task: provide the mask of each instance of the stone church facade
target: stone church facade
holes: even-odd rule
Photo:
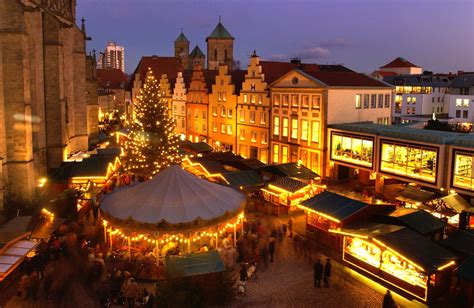
[[[89,135],[96,135],[97,126],[88,124],[89,121],[97,121],[97,117],[92,113],[97,112],[96,104],[93,73],[86,68],[94,63],[91,58],[86,61],[86,37],[84,21],[80,29],[75,22],[75,0],[1,0],[0,5],[0,149],[1,164],[0,173],[3,177],[1,192],[8,192],[13,196],[32,200],[39,178],[47,176],[48,171],[57,168],[73,152],[88,150]]]

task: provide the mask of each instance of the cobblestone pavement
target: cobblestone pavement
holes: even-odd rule
[[[258,273],[256,279],[247,283],[247,294],[238,298],[231,307],[257,307],[261,306],[274,307],[368,307],[381,307],[383,296],[365,285],[347,276],[340,269],[333,265],[333,272],[330,288],[323,288],[317,289],[313,287],[313,274],[312,265],[310,261],[296,256],[292,246],[292,239],[286,237],[281,244],[277,246],[275,262],[270,264],[266,271]],[[320,257],[323,262],[326,258],[319,254],[314,254],[313,259]]]

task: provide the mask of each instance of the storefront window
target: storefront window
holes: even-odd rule
[[[383,142],[382,145],[382,155],[381,170],[387,172],[431,182],[436,182],[436,172],[437,152],[434,150],[421,147],[387,143]]]
[[[473,171],[472,173],[473,161],[473,155],[466,153],[455,153],[454,173],[453,186],[470,190],[474,190]]]
[[[381,267],[380,266],[381,254],[381,250],[376,246],[368,242],[362,240],[358,238],[354,238],[346,237],[345,244],[345,252],[346,252],[363,261],[377,268]]]
[[[373,141],[371,140],[353,136],[348,135],[344,135],[333,133],[332,136],[332,148],[331,159],[333,159],[355,164],[370,167],[372,167],[373,147]]]

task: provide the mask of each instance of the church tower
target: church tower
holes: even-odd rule
[[[222,24],[219,17],[219,22],[211,34],[206,38],[207,46],[207,68],[210,70],[217,70],[221,64],[227,65],[229,70],[233,68],[233,46],[234,38],[227,30]]]
[[[174,43],[175,51],[175,57],[177,57],[181,58],[182,63],[183,67],[188,68],[189,66],[189,46],[190,42],[189,41],[184,34],[182,30],[180,34],[177,38]]]

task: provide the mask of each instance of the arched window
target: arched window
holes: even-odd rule
[[[214,52],[214,60],[217,60],[217,49],[215,49]]]
[[[224,56],[224,62],[227,62],[227,57],[228,59],[227,54],[227,49],[225,49]]]

